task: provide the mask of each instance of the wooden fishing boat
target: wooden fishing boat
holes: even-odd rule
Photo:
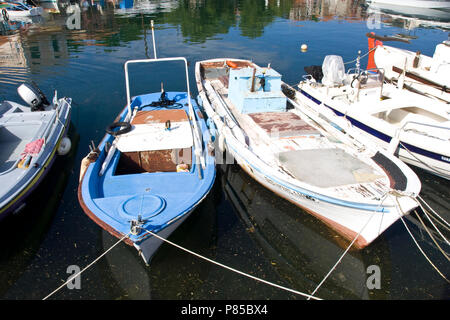
[[[381,42],[377,42],[377,46],[373,48],[373,57],[374,65],[368,67],[368,69],[375,68],[383,69],[386,79],[398,83],[404,88],[442,100],[448,103],[450,102],[450,41],[444,41],[437,45],[432,57],[423,54],[418,51],[415,52],[386,45]],[[373,34],[369,34],[368,37],[377,37]]]
[[[413,198],[420,190],[420,182],[411,169],[398,159],[380,150],[364,145],[317,116],[305,114],[295,95],[294,90],[281,81],[281,75],[269,66],[262,68],[248,60],[230,59],[214,59],[197,62],[195,72],[200,101],[209,118],[213,120],[216,127],[219,148],[224,148],[249,175],[269,189],[304,209],[324,222],[360,248],[367,246],[402,215],[406,214],[417,205]]]
[[[71,98],[65,98],[58,99],[56,93],[51,104],[38,88],[27,84],[22,84],[17,91],[28,104],[28,107],[11,101],[3,101],[0,105],[0,162],[0,220],[9,214],[17,212],[23,208],[27,198],[43,179],[54,161],[56,153],[65,154],[69,151],[71,146],[70,139],[65,137],[70,123],[71,105]]]
[[[187,62],[185,58],[164,58],[162,59],[130,60],[125,63],[125,74],[127,97],[127,105],[117,118],[117,122],[108,127],[107,133],[97,148],[93,149],[83,161],[78,192],[79,201],[84,211],[94,222],[113,235],[119,238],[126,236],[125,242],[135,247],[147,264],[163,241],[156,236],[167,238],[193,211],[209,192],[215,179],[215,167],[214,156],[209,152],[210,134],[199,108],[190,95]],[[128,69],[129,64],[144,63],[163,63],[170,61],[180,61],[185,63],[187,92],[158,92],[139,95],[130,100]]]
[[[327,56],[314,77],[310,72],[298,85],[300,94],[299,99],[305,104],[326,114],[327,108],[347,120],[375,143],[409,164],[416,166],[447,179],[450,179],[450,105],[438,99],[403,89],[397,84],[384,82],[384,73],[382,69],[372,69],[366,70],[359,68],[359,61],[357,57],[357,66],[346,71],[341,56]],[[322,77],[317,76],[322,73]]]

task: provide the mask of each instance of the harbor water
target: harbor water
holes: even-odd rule
[[[408,39],[410,43],[396,42],[388,44],[432,56],[436,45],[449,37],[450,13],[404,14],[390,10],[376,11],[364,1],[336,0],[309,1],[279,0],[194,1],[182,0],[137,0],[58,2],[59,13],[46,11],[43,16],[0,22],[0,99],[22,102],[16,88],[23,82],[34,81],[50,99],[56,89],[59,97],[67,96],[73,99],[71,131],[72,149],[68,155],[59,157],[45,179],[32,195],[21,212],[2,221],[0,225],[0,300],[42,299],[66,281],[75,271],[83,269],[118,241],[87,217],[79,205],[77,194],[81,160],[88,153],[91,140],[97,145],[105,134],[105,129],[126,104],[124,65],[125,60],[154,58],[150,21],[154,20],[157,58],[183,56],[188,60],[192,95],[197,96],[194,75],[195,61],[223,57],[249,59],[261,66],[270,65],[280,73],[286,83],[293,85],[303,79],[305,66],[320,65],[327,54],[341,55],[348,68],[353,66],[359,50],[363,56],[368,50],[367,32]],[[267,281],[302,292],[311,293],[340,258],[347,244],[341,237],[312,216],[264,188],[234,164],[217,166],[217,177],[212,191],[191,216],[170,237],[171,241],[208,258]],[[305,300],[302,296],[254,280],[212,264],[168,244],[163,244],[148,267],[133,247],[121,243],[80,275],[78,281],[53,294],[49,299],[173,300],[184,299],[204,300],[235,299]],[[419,250],[403,222],[399,220],[366,249],[349,251],[315,295],[324,299],[397,299],[446,300],[450,299],[450,284],[443,279]],[[166,91],[185,90],[184,74],[176,72],[172,64],[165,67],[131,68],[131,95],[160,90],[162,82]],[[421,197],[436,211],[450,221],[450,182],[419,169],[413,168],[422,182]],[[413,213],[404,220],[417,242],[432,262],[449,279],[450,264]],[[444,242],[439,244],[448,256],[450,247]],[[362,68],[368,63],[366,57],[361,60]],[[449,229],[443,231],[449,237]]]

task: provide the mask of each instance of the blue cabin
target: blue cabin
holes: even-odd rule
[[[235,106],[239,112],[243,113],[276,112],[286,111],[286,106],[287,100],[281,89],[281,75],[273,69],[269,68],[248,68],[230,69],[228,91],[228,97]]]

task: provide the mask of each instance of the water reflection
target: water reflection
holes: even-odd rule
[[[256,182],[237,166],[220,166],[221,173],[221,184],[227,199],[233,206],[235,211],[246,226],[246,231],[263,251],[266,259],[272,263],[273,272],[278,273],[290,288],[300,288],[304,292],[312,292],[334,265],[348,244],[343,238],[306,212],[283,199],[273,196],[273,193]],[[447,296],[449,288],[442,279],[432,284],[423,278],[417,279],[411,274],[412,270],[424,270],[430,267],[425,260],[418,252],[402,224],[398,222],[389,231],[382,235],[370,246],[362,250],[350,250],[319,290],[317,296],[326,299],[376,299],[409,298],[426,293],[429,298],[443,298]],[[448,275],[449,266],[437,248],[426,234],[425,230],[414,215],[409,215],[407,219],[409,227],[420,245],[442,271]],[[440,181],[445,185],[436,188],[437,182],[433,179],[436,190],[441,196],[429,194],[429,203],[448,219],[448,214],[439,203],[448,197],[448,182]],[[372,268],[379,268],[381,276],[378,288],[370,287]],[[429,192],[430,175],[425,175],[425,195]],[[414,261],[414,267],[408,266],[398,261]],[[445,248],[445,242],[435,233],[441,247]]]
[[[410,7],[392,4],[388,4],[375,2],[376,3],[369,3],[367,11],[370,14],[383,14],[388,19],[394,19],[402,21],[403,19],[404,28],[411,29],[421,26],[432,27],[437,27],[445,29],[450,29],[450,14],[448,11],[430,8]],[[391,22],[385,21],[386,24]]]
[[[45,2],[49,7],[43,16],[18,18],[13,21],[2,21],[0,31],[1,37],[11,37],[10,41],[16,41],[13,37],[18,35],[20,42],[24,42],[32,34],[46,33],[52,36],[60,34],[60,39],[65,38],[66,44],[60,44],[61,48],[67,47],[74,51],[84,46],[95,46],[116,47],[128,42],[141,39],[145,36],[149,26],[149,19],[154,19],[158,28],[173,26],[180,32],[185,42],[194,43],[203,43],[229,33],[234,29],[239,30],[241,36],[254,39],[262,36],[266,27],[279,18],[295,21],[309,21],[324,22],[333,20],[350,22],[355,21],[365,21],[369,24],[377,19],[375,28],[381,28],[385,25],[408,29],[424,26],[447,28],[450,17],[449,12],[439,11],[434,15],[429,12],[425,12],[427,19],[425,24],[422,15],[411,16],[406,13],[393,12],[374,4],[367,5],[364,0],[353,1],[349,0],[254,0],[229,1],[181,0],[114,0],[90,1],[83,0],[75,2],[60,1],[56,12],[55,2]],[[35,52],[36,48],[33,43],[32,55],[41,57],[45,56],[41,44],[39,50],[42,54]],[[46,44],[51,48],[53,39],[49,39]],[[37,63],[33,60],[30,64]]]
[[[253,180],[237,166],[222,167],[223,174],[221,183],[227,198],[245,223],[250,236],[257,241],[272,264],[274,270],[286,279],[290,287],[301,288],[307,292],[312,292],[336,261],[345,246],[345,240],[310,215],[284,200],[273,196],[271,192]],[[374,262],[365,261],[364,251],[355,250],[346,256],[338,270],[331,275],[326,284],[321,290],[319,296],[326,299],[346,298],[351,299],[368,299],[378,291],[369,291],[366,284],[367,278],[366,268]],[[372,261],[383,261],[388,266],[390,252],[388,247],[384,246],[384,250],[379,250],[381,256],[371,256]],[[384,288],[388,280],[385,276]],[[382,269],[386,272],[387,268]]]

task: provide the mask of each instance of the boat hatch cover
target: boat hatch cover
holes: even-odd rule
[[[163,211],[166,206],[166,202],[165,199],[157,195],[144,194],[140,194],[124,200],[118,208],[120,216],[131,221],[137,219],[139,214],[142,220],[147,220],[157,215]]]

